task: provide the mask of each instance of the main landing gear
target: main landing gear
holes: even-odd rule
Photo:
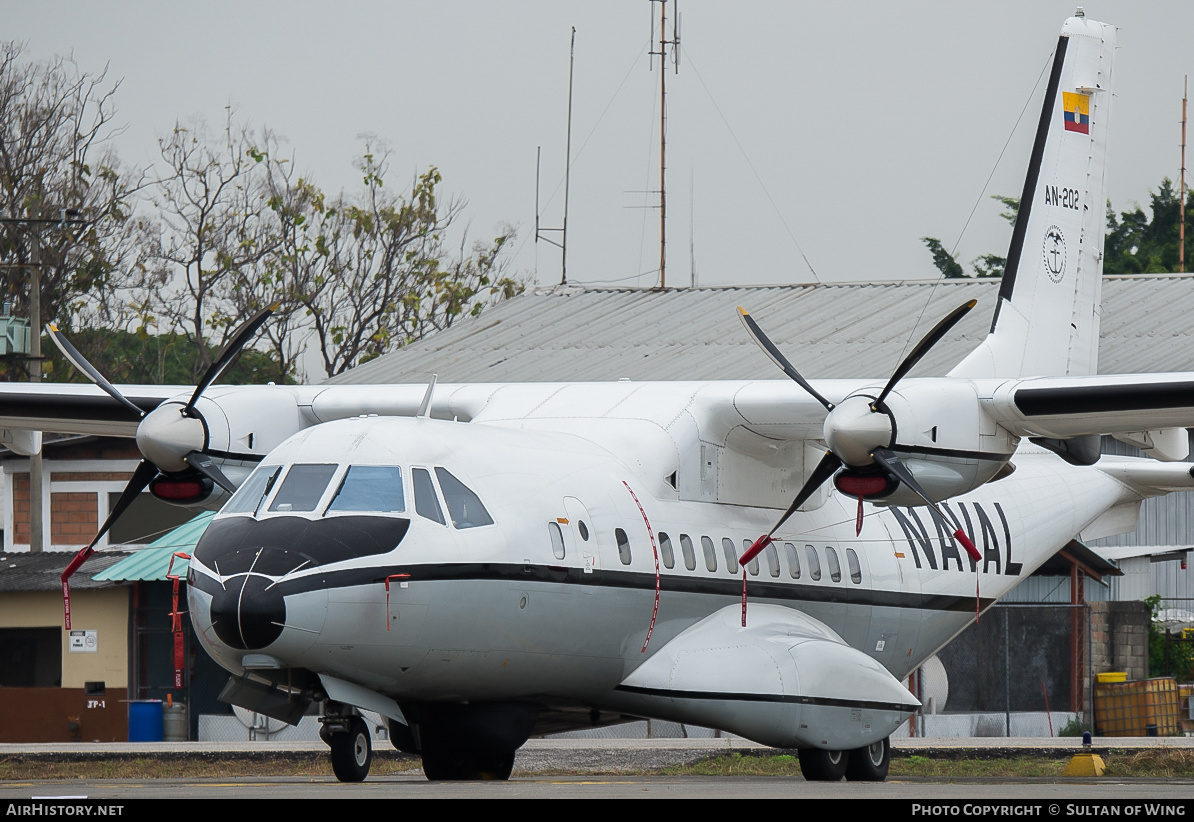
[[[372,754],[369,728],[363,719],[356,715],[338,715],[330,714],[321,720],[320,738],[330,747],[332,770],[340,782],[361,782],[365,780],[370,770]]]
[[[869,746],[847,751],[831,751],[811,748],[798,750],[800,766],[804,778],[809,781],[839,781],[844,777],[849,781],[885,781],[890,765],[890,742],[888,737]]]
[[[464,752],[423,751],[422,760],[424,772],[428,780],[437,781],[476,780],[508,780],[511,774],[515,758],[515,752]]]

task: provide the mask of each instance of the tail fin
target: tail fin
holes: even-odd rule
[[[1097,372],[1106,191],[1106,162],[1112,98],[1112,71],[1116,40],[1116,28],[1081,17],[1067,18],[1060,34],[989,336],[949,374],[968,378],[1085,375]]]

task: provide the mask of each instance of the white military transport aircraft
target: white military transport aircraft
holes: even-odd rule
[[[517,749],[532,735],[646,716],[714,727],[774,746],[797,748],[807,779],[882,780],[889,769],[889,737],[919,704],[900,681],[1078,533],[1104,535],[1133,529],[1141,499],[1193,487],[1184,428],[1194,425],[1194,374],[1097,376],[1107,143],[1116,29],[1079,16],[1065,20],[1058,43],[990,336],[944,378],[902,379],[970,305],[948,316],[889,378],[806,382],[744,310],[743,325],[793,381],[236,387],[208,388],[265,317],[254,317],[195,390],[109,386],[56,331],[54,337],[107,394],[92,386],[3,386],[0,425],[13,449],[35,450],[39,430],[135,436],[144,458],[99,536],[146,486],[161,500],[222,508],[195,549],[188,573],[190,615],[204,648],[233,675],[223,699],[292,723],[316,704],[338,778],[362,781],[371,766],[370,735],[358,710],[383,714],[396,747],[421,755],[429,779],[507,778]],[[1107,433],[1138,443],[1155,459],[1100,457],[1097,438]]]

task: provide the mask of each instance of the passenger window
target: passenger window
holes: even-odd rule
[[[242,485],[223,508],[222,513],[249,514],[255,516],[263,500],[270,492],[281,470],[281,466],[263,466],[258,467]]]
[[[620,528],[615,528],[615,534],[619,556],[619,558],[623,565],[629,565],[632,559],[630,543],[626,532]]]
[[[666,533],[660,532],[659,537],[660,553],[665,568],[672,569],[675,563],[674,551],[669,537]]]
[[[837,582],[841,582],[841,570],[840,565],[836,551],[833,547],[826,546],[827,560],[829,567],[831,580]]]
[[[855,584],[860,584],[862,580],[862,574],[859,559],[857,554],[852,548],[847,548],[846,553],[848,565],[850,572],[851,581]]]
[[[728,572],[732,574],[737,574],[739,568],[733,540],[729,538],[722,538],[722,546]]]
[[[757,555],[747,563],[747,569],[752,576],[758,576],[759,572],[759,564]],[[743,542],[743,553],[753,545],[753,541],[744,539]]]
[[[270,512],[306,512],[315,510],[324,492],[337,469],[337,465],[315,464],[292,465],[269,508]]]
[[[493,524],[493,520],[475,493],[444,468],[437,467],[435,471],[445,498],[454,527],[462,529],[484,526]]]
[[[375,466],[353,465],[348,470],[327,511],[349,511],[399,513],[405,510],[401,468],[394,466]]]
[[[416,510],[419,515],[442,525],[446,524],[438,501],[433,483],[428,470],[424,468],[413,468],[412,473]]]
[[[800,563],[796,547],[790,543],[785,543],[785,554],[788,560],[790,577],[794,579],[799,579],[801,575]]]
[[[811,579],[815,581],[819,581],[821,577],[821,572],[819,558],[813,545],[806,545],[805,548],[809,569]]]
[[[702,536],[701,539],[703,552],[706,566],[708,571],[713,572],[717,571],[717,562],[713,542],[708,536]]]
[[[549,535],[554,555],[557,559],[563,559],[565,556],[565,546],[562,532],[558,523],[554,522],[548,522]]]
[[[680,534],[680,541],[685,568],[690,571],[695,570],[696,566],[695,550],[691,538],[685,534]]]
[[[778,578],[780,575],[780,564],[778,551],[773,542],[767,546],[764,552],[767,559],[769,573],[772,578]]]

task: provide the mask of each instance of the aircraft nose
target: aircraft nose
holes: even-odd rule
[[[222,589],[215,593],[210,604],[210,617],[212,628],[223,643],[238,650],[257,650],[267,647],[279,637],[286,622],[286,607],[284,597],[268,576],[246,572],[226,580]]]

